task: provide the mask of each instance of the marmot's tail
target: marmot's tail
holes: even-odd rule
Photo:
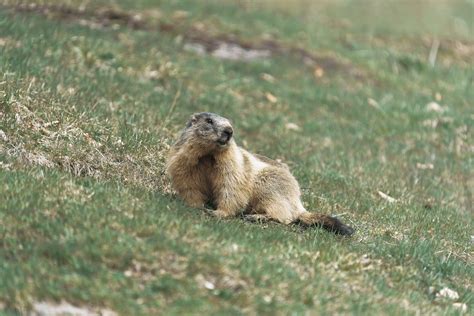
[[[308,226],[320,226],[325,229],[340,235],[352,235],[355,231],[353,228],[343,223],[338,219],[325,214],[308,212],[304,212],[299,215],[298,220],[302,225]]]

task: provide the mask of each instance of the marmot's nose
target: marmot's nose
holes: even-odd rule
[[[231,136],[232,138],[233,132],[233,131],[231,127],[226,127],[222,132],[222,136],[220,137],[227,139],[225,140],[230,140]]]

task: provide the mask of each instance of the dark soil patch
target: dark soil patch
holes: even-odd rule
[[[90,10],[83,8],[75,8],[62,5],[41,5],[33,3],[28,4],[19,4],[15,6],[6,7],[18,12],[36,13],[51,18],[76,22],[86,21],[96,26],[105,27],[109,27],[115,25],[119,25],[129,27],[135,29],[147,30],[147,23],[144,22],[139,15],[135,15],[124,11],[117,10],[110,8],[102,8],[95,10]]]
[[[185,42],[191,45],[190,50],[211,55],[218,58],[246,61],[274,56],[285,56],[297,59],[313,70],[318,69],[328,74],[343,73],[357,79],[367,79],[365,72],[348,62],[332,56],[320,56],[300,47],[291,46],[274,39],[267,39],[252,41],[243,40],[232,34],[223,34],[213,35],[203,30],[190,26],[185,27],[180,23],[168,23],[161,21],[153,21],[145,18],[143,14],[105,7],[94,10],[83,8],[75,8],[63,5],[41,5],[32,3],[6,7],[16,12],[26,12],[40,14],[46,17],[78,23],[95,28],[108,27],[126,27],[138,30],[159,31],[183,36]]]

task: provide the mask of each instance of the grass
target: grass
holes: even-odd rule
[[[356,1],[319,2],[249,1],[96,1],[85,8],[99,12],[105,8],[141,15],[146,27],[133,28],[119,20],[105,27],[90,19],[43,12],[18,10],[18,1],[3,1],[0,17],[0,308],[6,315],[26,314],[37,301],[66,301],[77,306],[106,307],[120,314],[395,314],[461,314],[453,303],[465,303],[469,314],[473,309],[473,189],[474,115],[472,77],[473,52],[472,3],[465,1],[418,2],[416,9],[420,16],[406,15],[403,28],[392,12],[412,12],[409,2],[387,2],[386,8],[368,0],[362,3],[380,14],[374,20],[357,18],[361,8]],[[238,219],[219,221],[186,206],[173,195],[162,169],[167,151],[177,133],[191,113],[205,110],[219,113],[233,120],[238,143],[251,150],[287,162],[302,186],[304,204],[310,209],[338,215],[358,229],[354,238],[340,238],[319,229],[306,230],[274,224],[251,224]],[[211,35],[231,33],[252,44],[269,37],[287,47],[302,47],[327,63],[308,66],[297,55],[281,54],[250,62],[222,60],[185,51],[186,33],[197,28]],[[434,37],[441,42],[434,68],[427,61]],[[444,286],[456,291],[460,297],[454,300],[435,296]],[[42,4],[60,3],[76,10],[83,1],[38,1]],[[392,204],[380,197],[378,190],[396,199]],[[430,110],[429,102],[438,102],[442,111]],[[158,28],[157,22],[173,26],[172,31]]]

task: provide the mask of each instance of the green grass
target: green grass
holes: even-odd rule
[[[120,314],[373,314],[459,314],[453,303],[465,303],[470,314],[474,308],[474,272],[473,261],[474,119],[472,15],[472,1],[420,1],[412,14],[410,2],[391,1],[379,7],[376,1],[296,2],[274,1],[113,1],[113,9],[141,13],[147,23],[163,22],[178,25],[175,31],[137,30],[124,26],[92,28],[76,19],[61,19],[32,12],[17,12],[12,8],[18,1],[4,1],[0,11],[0,249],[0,313],[25,315],[35,301],[66,301],[77,306],[106,307]],[[353,238],[340,238],[322,230],[274,224],[255,224],[236,219],[219,221],[185,205],[173,195],[163,170],[166,153],[175,136],[191,113],[204,110],[216,112],[234,121],[237,142],[252,151],[287,162],[303,188],[303,200],[308,209],[335,214],[358,229]],[[183,49],[185,38],[179,34],[194,25],[214,34],[230,32],[247,41],[258,41],[269,36],[288,46],[298,46],[335,61],[339,67],[325,69],[322,78],[295,56],[280,55],[247,63],[197,55]],[[434,37],[441,43],[434,68],[427,59]],[[435,294],[445,286],[459,293],[458,300],[437,298]],[[376,12],[374,20],[360,18],[362,4]],[[83,1],[39,1],[43,3],[62,3],[76,9]],[[100,0],[88,5],[99,10],[110,5],[111,1]],[[426,104],[437,101],[445,111],[428,111]],[[398,200],[390,204],[378,195],[379,190]],[[300,130],[287,129],[288,123],[296,124]],[[267,92],[277,97],[275,103],[266,97]]]

